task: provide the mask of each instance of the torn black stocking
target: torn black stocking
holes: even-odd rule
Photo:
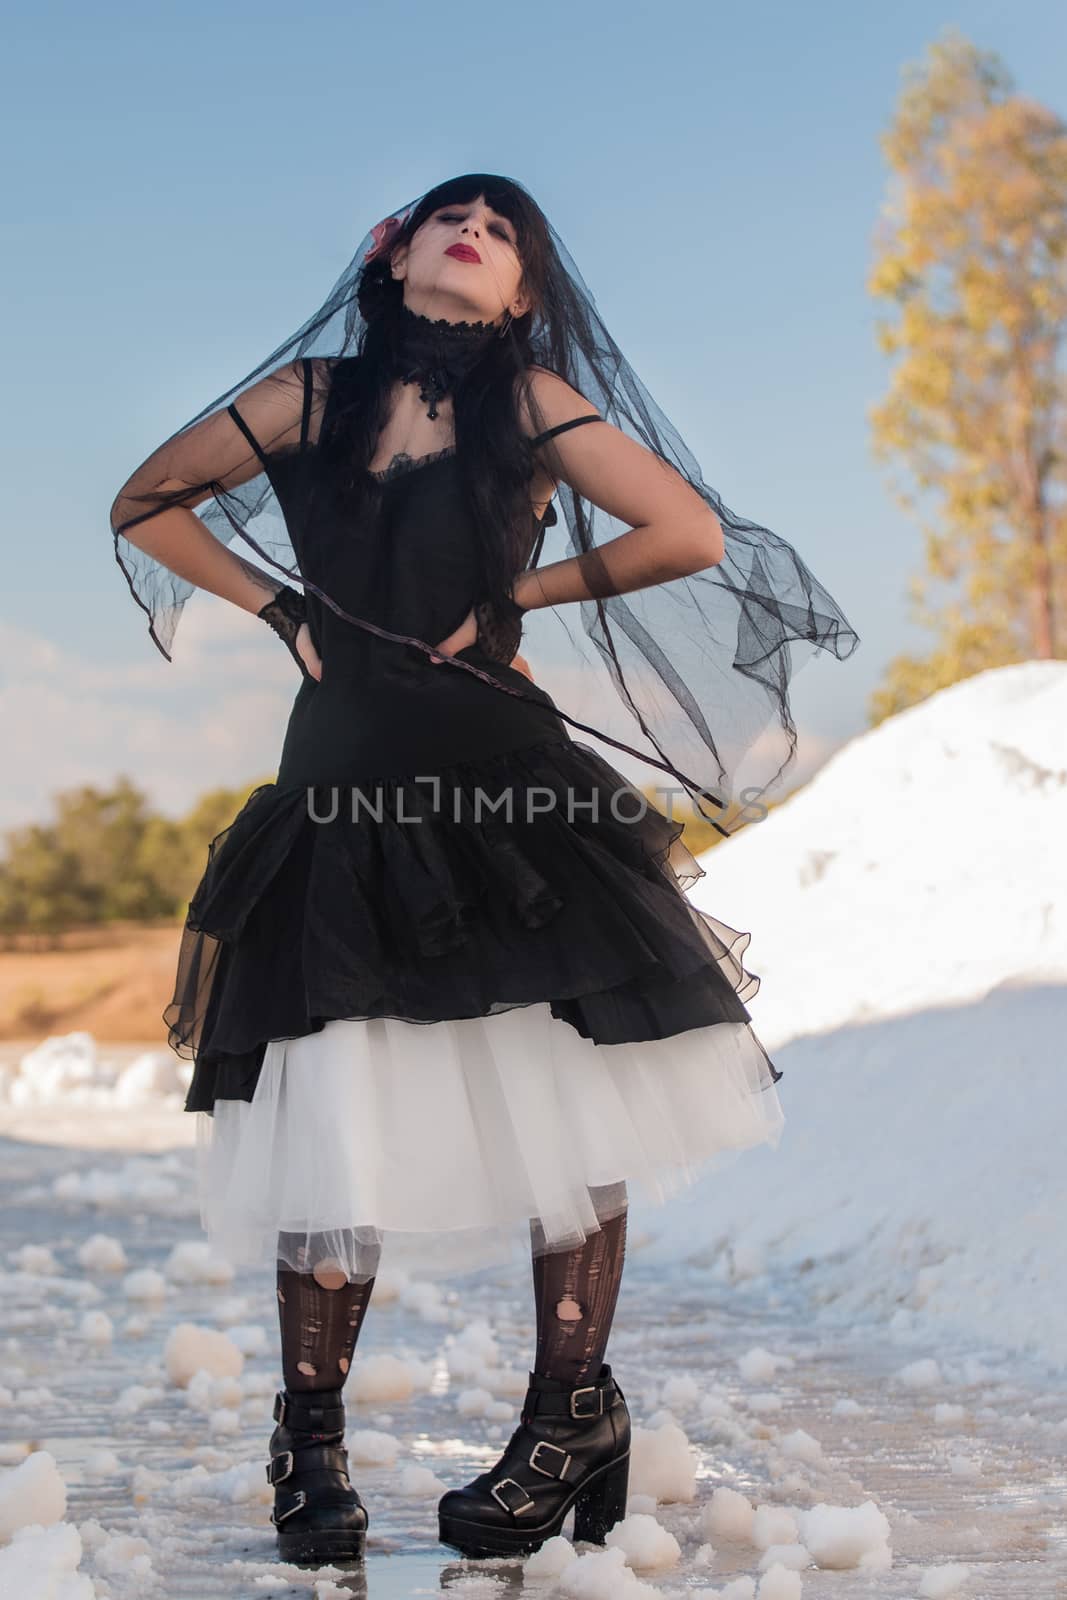
[[[620,1183],[591,1189],[601,1225],[573,1250],[539,1252],[537,1225],[531,1227],[537,1337],[534,1371],[542,1376],[566,1382],[571,1387],[596,1379],[604,1359],[615,1310],[625,1257],[627,1213],[625,1185]]]
[[[375,1282],[374,1276],[352,1283],[337,1258],[315,1250],[313,1234],[307,1246],[290,1248],[288,1253],[307,1262],[299,1271],[282,1258],[282,1240],[292,1247],[294,1240],[281,1234],[276,1271],[283,1375],[287,1390],[291,1393],[343,1387]]]

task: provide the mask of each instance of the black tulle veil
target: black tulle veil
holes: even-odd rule
[[[468,174],[427,191],[370,228],[320,307],[254,369],[168,438],[130,479],[112,512],[115,555],[159,651],[170,660],[175,631],[193,586],[132,541],[131,530],[169,505],[192,505],[206,527],[226,544],[239,537],[267,569],[314,593],[337,614],[402,648],[432,652],[436,643],[394,634],[350,613],[302,576],[270,475],[265,469],[235,485],[206,468],[200,478],[195,445],[206,419],[218,416],[253,385],[304,357],[365,356],[371,370],[385,297],[399,289],[388,281],[388,253],[439,206],[478,197],[515,222],[524,272],[534,291],[534,309],[511,323],[486,367],[465,381],[454,397],[457,454],[482,538],[487,592],[496,596],[521,566],[580,556],[586,573],[603,546],[628,530],[562,480],[557,493],[563,522],[551,516],[533,549],[492,533],[512,526],[521,495],[521,447],[506,383],[533,363],[563,377],[607,421],[660,457],[686,479],[718,517],[725,535],[724,559],[702,571],[621,595],[609,593],[606,579],[594,588],[607,597],[527,612],[522,646],[536,672],[542,647],[566,686],[553,694],[563,720],[656,769],[688,794],[696,809],[725,835],[721,819],[732,801],[744,806],[743,821],[794,763],[798,737],[788,693],[796,671],[819,650],[844,660],[860,641],[839,606],[785,538],[731,510],[704,480],[695,457],[620,351],[562,240],[528,192],[513,180],[490,174]],[[373,448],[381,386],[370,382],[352,428],[352,494],[374,500],[365,469]],[[641,737],[637,746],[620,740],[603,727],[607,685]],[[523,697],[522,690],[456,658],[438,670],[474,672],[499,691]],[[736,790],[742,765],[746,788]]]

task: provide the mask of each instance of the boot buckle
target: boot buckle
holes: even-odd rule
[[[490,1491],[491,1495],[503,1509],[516,1516],[521,1515],[535,1508],[536,1503],[533,1498],[517,1481],[511,1478],[504,1478],[492,1486]],[[510,1485],[523,1496],[525,1502],[514,1505],[509,1504],[506,1498],[502,1498],[498,1491],[502,1490],[506,1485]]]
[[[602,1388],[596,1385],[591,1385],[574,1389],[570,1394],[569,1402],[571,1418],[576,1420],[597,1417],[604,1413],[604,1393]],[[578,1395],[593,1394],[597,1396],[597,1406],[593,1411],[575,1410],[575,1403]]]
[[[283,1512],[273,1512],[271,1520],[277,1525],[297,1511],[303,1509],[307,1501],[307,1491],[300,1488],[295,1494],[293,1503]]]
[[[529,1465],[536,1471],[552,1478],[561,1480],[565,1479],[572,1457],[560,1447],[546,1440],[538,1440],[528,1459]],[[557,1472],[540,1465],[537,1460],[538,1453],[543,1450],[554,1451],[559,1455],[563,1456],[563,1462]]]
[[[273,1456],[266,1467],[266,1475],[269,1484],[273,1485],[291,1475],[294,1463],[294,1451],[288,1450]],[[283,1462],[285,1463],[284,1470],[278,1470]]]
[[[273,1408],[273,1417],[276,1422],[284,1423],[287,1409],[286,1397],[282,1391],[276,1392]]]

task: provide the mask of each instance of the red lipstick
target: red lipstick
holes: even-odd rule
[[[468,244],[457,243],[447,248],[446,253],[454,256],[459,259],[480,262],[481,258],[476,249]]]

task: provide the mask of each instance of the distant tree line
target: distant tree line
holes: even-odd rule
[[[71,930],[114,923],[183,919],[205,866],[210,842],[230,824],[260,780],[243,788],[214,788],[199,798],[188,814],[178,820],[161,815],[133,782],[123,775],[110,787],[81,786],[56,795],[53,821],[8,829],[0,869],[0,941],[10,947],[17,937],[34,936],[43,943]],[[723,841],[714,827],[674,794],[668,815],[684,825],[682,839],[695,856]],[[665,798],[653,785],[640,790],[651,805],[668,812]],[[732,829],[739,825],[731,811],[725,825]]]
[[[177,821],[154,811],[145,793],[123,775],[109,788],[82,786],[59,794],[54,801],[55,820],[7,830],[0,870],[0,938],[9,944],[18,935],[53,936],[72,928],[126,921],[152,922],[183,915],[205,865],[208,845],[229,823],[254,788],[212,790],[201,796],[187,815]]]

